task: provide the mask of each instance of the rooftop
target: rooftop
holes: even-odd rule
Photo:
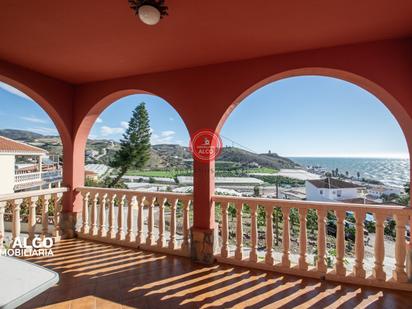
[[[30,155],[38,155],[47,154],[46,150],[17,141],[1,136],[0,137],[0,153],[10,153],[18,155],[20,154],[25,155],[23,154]]]
[[[314,180],[306,180],[313,185],[318,188],[332,189],[349,188],[362,188],[362,186],[360,185],[349,182],[344,181],[332,178],[324,178],[326,179]]]

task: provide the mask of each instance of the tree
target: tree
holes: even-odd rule
[[[403,196],[399,197],[398,202],[399,203],[406,206],[409,205],[410,199],[410,184],[408,183],[404,185],[405,195],[401,195]]]
[[[150,158],[150,138],[151,136],[148,113],[145,106],[145,103],[142,103],[136,107],[130,120],[129,125],[126,131],[123,135],[123,139],[121,141],[120,149],[115,154],[113,159],[110,163],[110,167],[118,169],[118,174],[109,185],[109,187],[114,187],[130,168],[137,169],[142,169]]]

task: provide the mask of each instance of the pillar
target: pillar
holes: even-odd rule
[[[80,142],[75,143],[77,144],[64,145],[63,154],[63,182],[64,186],[69,188],[69,191],[64,194],[63,203],[61,222],[62,234],[62,238],[70,238],[75,237],[75,227],[78,215],[82,209],[82,195],[75,190],[75,189],[84,185],[84,156],[85,146]]]
[[[215,223],[214,205],[212,201],[212,197],[214,193],[215,161],[205,162],[201,162],[194,159],[193,173],[194,177],[193,182],[193,200],[194,222],[191,231],[191,256],[193,261],[206,264],[210,264],[214,262],[214,255],[217,251],[218,235],[218,229]]]

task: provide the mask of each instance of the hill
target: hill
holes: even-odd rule
[[[229,169],[235,167],[255,167],[255,166],[279,169],[284,168],[294,168],[298,166],[295,162],[287,158],[282,157],[274,153],[257,154],[246,150],[234,147],[224,147],[216,165],[217,169]],[[152,145],[151,156],[150,160],[147,165],[148,169],[191,168],[192,164],[192,155],[188,147],[175,144],[159,144],[157,145]],[[0,135],[16,140],[22,141],[32,145],[46,149],[52,154],[62,154],[62,146],[60,138],[56,136],[48,136],[23,130],[17,130],[5,129],[0,131]],[[99,139],[88,139],[86,149],[86,163],[97,163],[108,164],[113,155],[120,147],[119,143],[113,140]]]
[[[2,136],[15,140],[27,142],[31,142],[37,139],[38,138],[40,138],[45,137],[41,134],[23,130],[11,129],[0,129],[0,136]]]

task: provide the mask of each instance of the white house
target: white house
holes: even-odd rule
[[[324,178],[326,179],[312,180],[308,180],[305,182],[306,196],[307,201],[342,201],[362,197],[363,187],[359,185],[349,182],[347,182],[331,178]]]
[[[60,181],[62,174],[58,163],[50,162],[47,151],[43,149],[20,142],[16,141],[0,136],[0,194],[7,194],[32,189],[40,188],[51,183]]]
[[[392,194],[401,195],[402,191],[401,189],[395,187],[383,186],[369,186],[367,189],[367,194],[373,198],[378,199],[382,197],[382,195],[386,195],[389,196]]]

